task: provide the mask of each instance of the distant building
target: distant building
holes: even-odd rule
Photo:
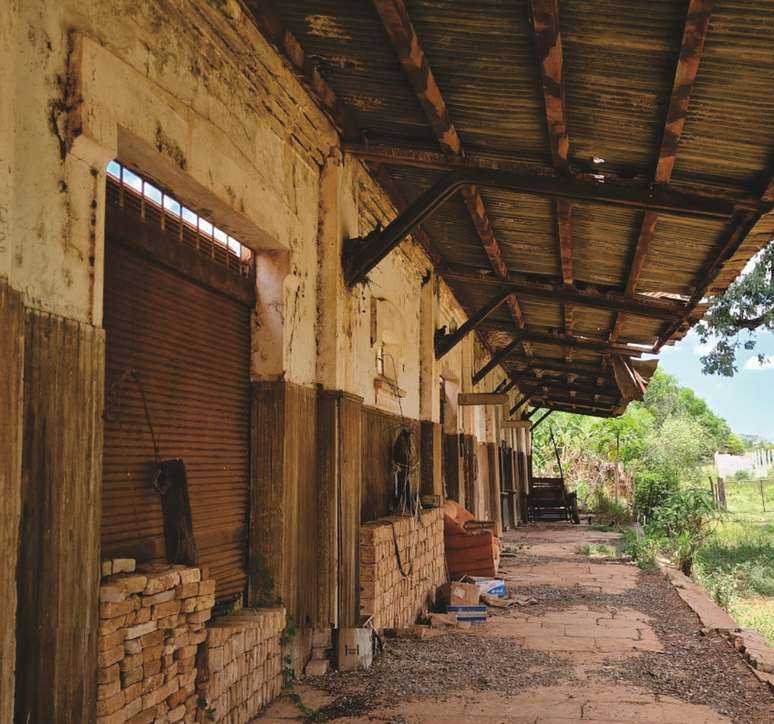
[[[714,457],[716,469],[719,477],[730,478],[740,471],[748,471],[754,478],[762,478],[767,476],[769,468],[774,467],[774,450],[770,448],[759,448],[741,455],[734,455],[716,452]]]

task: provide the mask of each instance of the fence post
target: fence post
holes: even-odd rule
[[[725,488],[724,481],[722,477],[718,476],[717,483],[717,493],[718,503],[722,510],[726,511],[726,501]]]

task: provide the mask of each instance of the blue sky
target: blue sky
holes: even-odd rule
[[[663,347],[660,357],[659,368],[677,378],[679,384],[690,388],[711,407],[714,412],[725,419],[736,433],[760,435],[774,442],[774,333],[757,334],[758,344],[752,352],[744,351],[737,357],[739,372],[732,378],[702,375],[700,357],[705,353],[696,335],[691,333],[673,347]],[[757,356],[759,352],[771,357],[762,367],[758,363]]]

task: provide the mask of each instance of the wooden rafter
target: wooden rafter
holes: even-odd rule
[[[623,342],[611,343],[605,338],[591,337],[584,335],[568,335],[556,332],[551,328],[540,329],[531,327],[522,332],[522,336],[529,342],[548,345],[567,346],[573,348],[602,354],[617,353],[632,357],[638,357],[644,354],[650,353],[651,348],[630,345]],[[513,334],[512,325],[505,323],[485,320],[477,328],[487,332],[500,332]]]
[[[654,183],[665,184],[670,182],[687,115],[690,99],[698,72],[705,40],[709,29],[709,20],[715,0],[690,0],[687,12],[676,69],[654,175]],[[643,216],[637,241],[625,284],[625,295],[633,295],[640,278],[658,224],[658,214],[652,211],[646,211]],[[618,314],[615,319],[610,337],[613,342],[618,339],[625,319],[624,315]]]
[[[280,51],[280,55],[285,57],[292,66],[295,73],[318,100],[323,108],[346,140],[355,141],[360,138],[360,127],[349,108],[344,105],[322,75],[315,61],[307,55],[298,41],[285,24],[272,2],[265,0],[246,0],[246,4],[261,34]]]
[[[686,309],[683,304],[642,295],[627,298],[620,294],[614,293],[601,294],[592,292],[585,292],[575,289],[567,289],[558,285],[518,283],[472,274],[463,274],[444,272],[444,278],[448,280],[488,285],[510,290],[522,298],[550,302],[565,303],[610,311],[619,311],[651,318],[672,321],[680,317]]]
[[[463,156],[462,143],[449,115],[445,100],[420,43],[410,19],[403,0],[372,0],[401,65],[430,124],[439,143],[445,152],[455,156]],[[486,210],[484,202],[476,186],[471,184],[462,187],[461,194],[474,226],[495,273],[502,278],[507,277],[508,270]],[[525,322],[522,311],[516,297],[506,300],[517,328],[524,328]]]

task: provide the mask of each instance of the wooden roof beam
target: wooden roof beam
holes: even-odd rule
[[[399,61],[430,124],[439,143],[444,151],[455,156],[463,156],[461,141],[449,115],[443,96],[411,22],[403,0],[372,0]],[[459,189],[474,226],[495,273],[502,278],[507,277],[508,271],[483,201],[477,188],[471,184],[465,184]],[[517,328],[523,328],[525,323],[522,311],[515,297],[511,297],[507,302]]]
[[[315,61],[307,55],[298,41],[285,24],[271,0],[246,0],[246,4],[259,31],[280,53],[291,65],[299,78],[320,102],[322,107],[345,139],[355,141],[361,137],[360,127],[349,108],[339,99],[323,77]]]
[[[580,291],[576,289],[569,289],[556,285],[535,285],[506,281],[474,275],[444,272],[444,278],[448,280],[494,286],[510,290],[521,298],[547,302],[564,303],[610,311],[620,311],[640,316],[668,321],[673,321],[681,316],[686,309],[683,304],[642,295],[637,295],[630,299],[616,293],[599,294]]]
[[[633,347],[623,343],[611,343],[603,339],[582,337],[562,334],[556,334],[544,332],[532,331],[528,328],[521,335],[524,339],[534,343],[541,344],[561,346],[602,354],[616,353],[631,357],[638,357],[645,353],[650,353],[650,349],[642,347]],[[487,331],[500,331],[513,334],[513,330],[508,324],[483,321],[478,328]]]
[[[612,181],[601,183],[576,177],[553,177],[536,174],[515,174],[511,172],[485,169],[461,169],[445,175],[416,199],[384,229],[376,229],[366,236],[349,240],[343,257],[345,277],[350,285],[364,280],[368,272],[409,234],[416,225],[420,224],[465,185],[491,186],[529,195],[568,200],[587,201],[609,205],[648,209],[660,212],[693,217],[728,220],[737,210],[759,212],[770,210],[772,204],[757,200],[735,199],[670,187],[658,188],[648,184]],[[504,268],[499,266],[494,272],[501,277]]]
[[[501,291],[493,297],[482,307],[473,313],[468,315],[468,319],[456,330],[450,333],[445,332],[445,327],[436,330],[435,337],[435,358],[440,359],[455,347],[466,335],[477,327],[511,296],[511,292],[507,289]]]
[[[686,16],[681,45],[655,170],[654,180],[655,184],[667,184],[671,179],[694,85],[696,79],[707,34],[714,0],[690,0]],[[643,216],[638,237],[626,280],[625,295],[633,295],[640,278],[655,232],[659,215],[652,211],[646,211]],[[610,338],[613,342],[618,339],[625,317],[619,314],[615,320]]]

